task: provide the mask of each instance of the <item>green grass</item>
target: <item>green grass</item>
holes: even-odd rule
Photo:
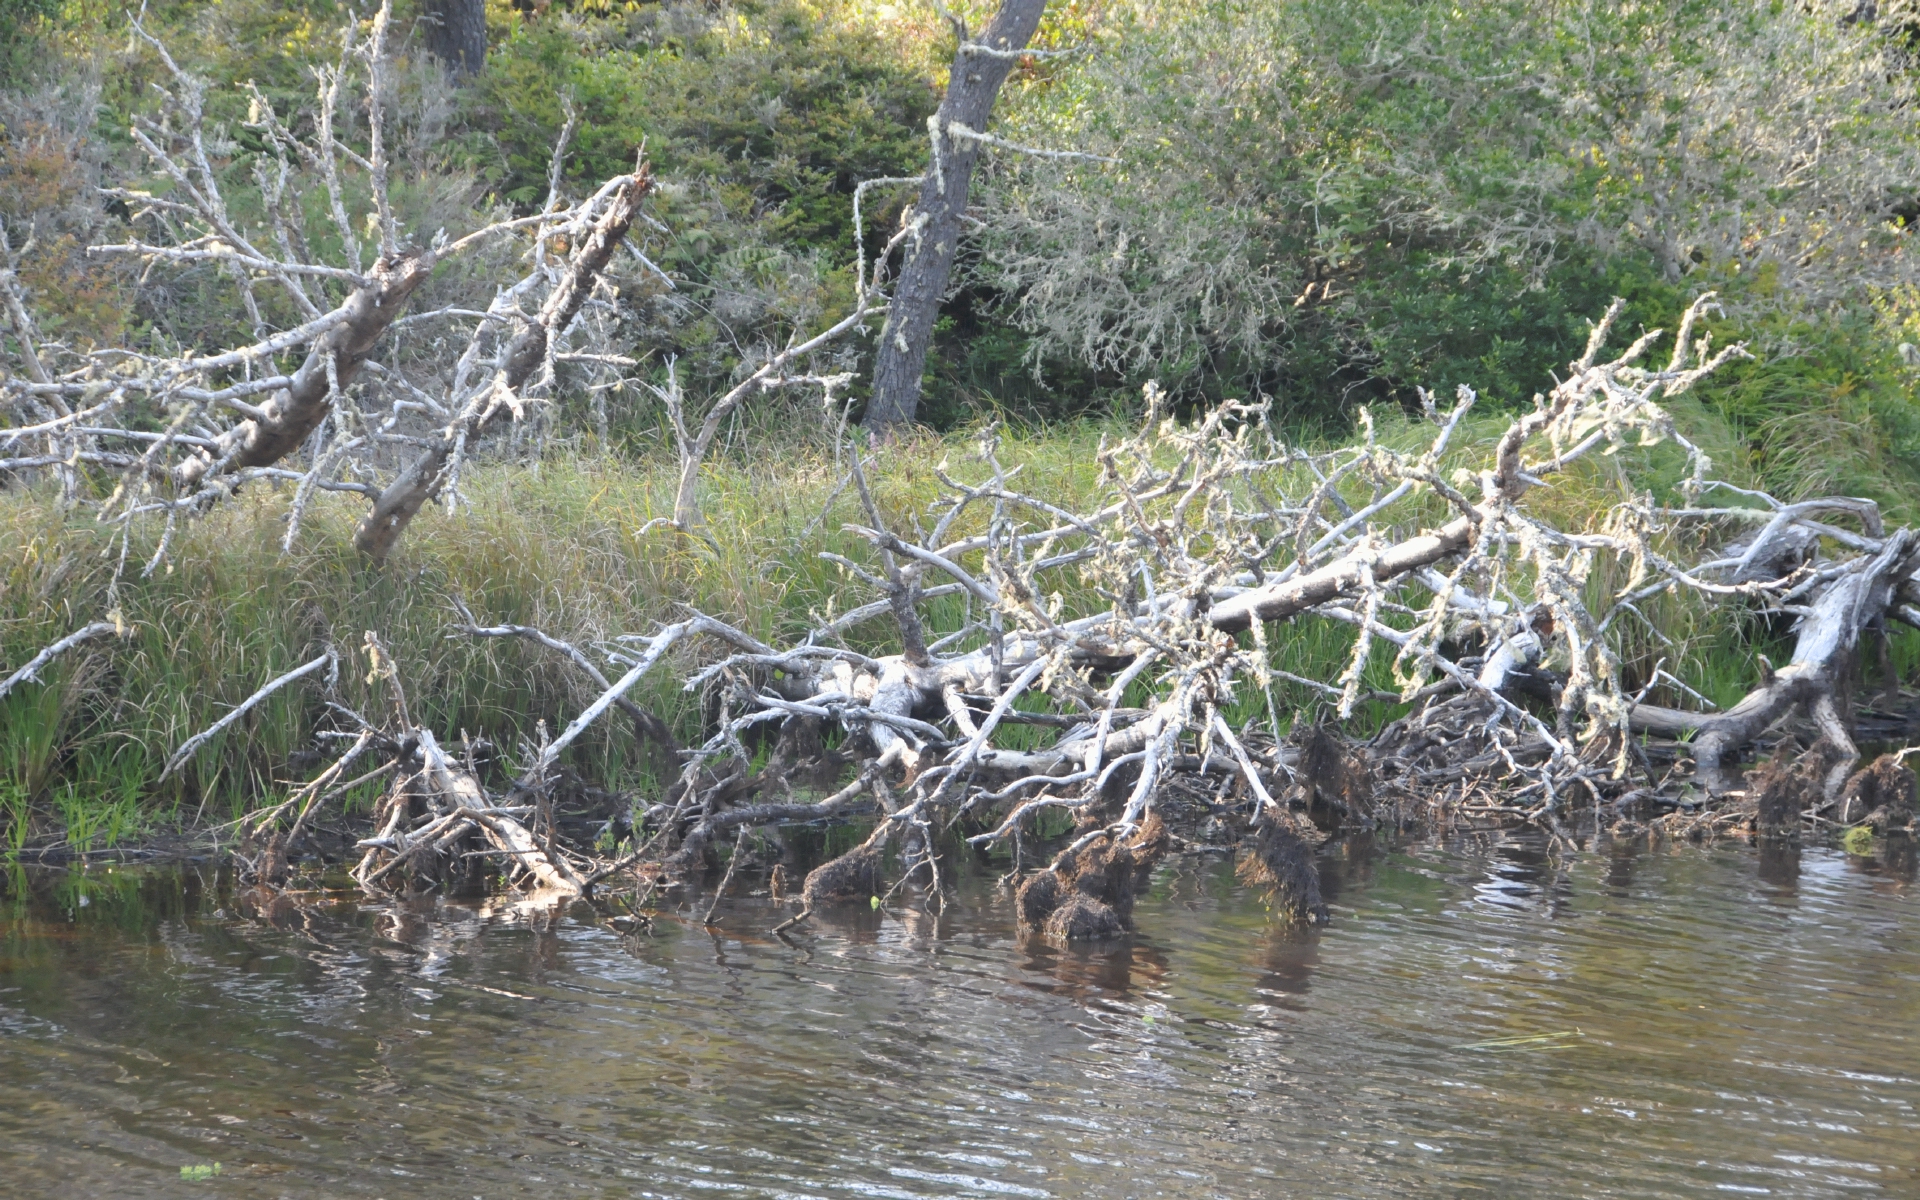
[[[62,831],[75,847],[113,846],[162,828],[231,819],[315,770],[313,733],[327,720],[318,686],[304,680],[275,694],[164,782],[159,775],[171,750],[273,678],[332,646],[341,654],[340,700],[373,716],[393,699],[370,674],[363,640],[375,631],[395,658],[413,718],[456,741],[463,732],[490,738],[513,759],[539,719],[556,730],[593,697],[593,686],[549,653],[521,641],[449,637],[458,599],[484,622],[534,625],[583,647],[701,610],[776,642],[872,597],[818,555],[831,550],[864,561],[864,544],[840,526],[864,518],[848,491],[822,512],[839,479],[831,454],[814,445],[761,439],[753,455],[715,460],[702,488],[710,542],[643,526],[670,510],[675,467],[664,459],[560,455],[534,465],[489,465],[470,474],[467,509],[424,513],[386,570],[369,570],[350,549],[359,501],[331,496],[313,505],[293,553],[280,552],[289,490],[256,485],[177,535],[168,565],[145,580],[130,566],[118,598],[129,632],[79,649],[0,703],[0,825],[11,843]],[[44,491],[0,492],[0,670],[104,612],[117,545],[83,513],[59,510]],[[1644,606],[1664,642],[1642,627],[1626,629],[1626,658],[1642,674],[1657,662],[1725,705],[1757,681],[1756,648],[1783,660],[1782,637],[1728,607],[1670,595]],[[1089,503],[1098,488],[1093,449],[1115,426],[1085,423],[1006,435],[1002,460],[1023,465],[1022,486],[1070,507]],[[891,524],[928,523],[938,463],[970,476],[971,437],[926,438],[883,454],[874,485]],[[1608,461],[1533,492],[1527,503],[1568,528],[1595,528],[1629,482]],[[1268,631],[1276,666],[1311,679],[1337,680],[1352,648],[1350,628],[1309,618]],[[623,726],[609,722],[576,745],[569,765],[597,784],[652,794],[658,785]],[[644,681],[634,697],[693,737],[701,706],[668,668]],[[1681,472],[1678,454],[1662,447],[1625,456],[1633,487],[1669,488]],[[1276,684],[1280,728],[1322,716],[1326,702],[1309,690]],[[1462,432],[1461,457],[1480,456],[1505,422],[1492,414]],[[893,650],[888,622],[877,621],[848,635],[858,649]],[[1256,683],[1246,680],[1230,716],[1246,721],[1265,711]],[[1394,691],[1390,653],[1375,653],[1367,686]],[[1357,715],[1360,731],[1398,715],[1399,707],[1376,703]],[[1382,436],[1406,445],[1428,436],[1417,427],[1393,422]],[[135,530],[129,562],[145,561],[158,530]],[[1895,652],[1903,667],[1920,661],[1920,640],[1900,639]],[[932,612],[934,628],[960,621],[958,602]],[[1595,599],[1618,582],[1600,570],[1589,583]],[[1716,428],[1703,413],[1691,413],[1689,429]]]
[[[716,461],[704,491],[711,544],[664,529],[640,533],[650,519],[670,512],[675,471],[667,461],[560,458],[529,467],[487,467],[470,476],[468,509],[424,513],[386,571],[368,570],[349,545],[359,502],[332,498],[311,508],[294,552],[280,553],[287,489],[253,488],[177,536],[167,566],[145,580],[130,566],[118,602],[130,632],[76,650],[0,703],[0,821],[17,832],[29,801],[45,828],[71,830],[75,844],[126,835],[125,797],[137,796],[142,821],[230,820],[295,777],[324,714],[318,688],[303,681],[272,696],[163,783],[158,778],[171,750],[274,677],[334,646],[342,654],[341,701],[372,716],[391,700],[369,675],[364,635],[375,631],[393,654],[414,719],[457,739],[462,731],[491,738],[512,756],[540,719],[556,730],[593,697],[592,685],[549,653],[520,641],[449,638],[458,599],[485,622],[531,624],[584,647],[624,633],[643,633],[696,607],[772,640],[804,631],[818,615],[859,602],[820,550],[861,557],[863,544],[839,528],[859,515],[851,492],[822,520],[822,508],[837,481],[831,457],[797,446],[778,453],[778,468]],[[17,665],[53,639],[105,613],[117,544],[82,513],[60,512],[45,492],[12,490],[0,497],[0,664]],[[571,765],[601,783],[650,789],[654,782],[627,737],[586,737]],[[891,456],[903,467],[876,481],[881,502],[899,519],[934,495],[936,453]],[[1049,439],[1049,483],[1091,489],[1091,429]],[[690,734],[698,722],[699,698],[683,693],[672,670],[658,671],[635,696]],[[135,531],[129,562],[139,564],[153,549],[157,529]],[[851,640],[884,638],[884,629],[867,628]]]

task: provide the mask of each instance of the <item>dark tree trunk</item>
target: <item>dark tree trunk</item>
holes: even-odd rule
[[[933,160],[929,163],[912,218],[925,224],[907,244],[905,266],[895,288],[877,352],[872,399],[864,421],[877,434],[914,422],[921,391],[921,379],[938,309],[946,293],[980,143],[953,130],[983,132],[1000,89],[1016,60],[971,49],[974,40],[964,38],[954,57],[948,89],[936,115]],[[1046,7],[1046,0],[1004,0],[978,44],[999,51],[1020,50],[1028,44]]]
[[[478,71],[484,63],[487,47],[484,0],[427,0],[424,13],[428,49],[457,76],[466,76]]]

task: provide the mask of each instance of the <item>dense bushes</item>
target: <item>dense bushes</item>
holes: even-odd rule
[[[1902,219],[1920,195],[1920,140],[1907,117],[1912,82],[1893,33],[1766,1],[1593,7],[1533,0],[1441,9],[1411,0],[1209,0],[1201,4],[1056,4],[1042,42],[1092,51],[1019,71],[1002,102],[1003,126],[1021,141],[1115,155],[1108,168],[1000,155],[984,190],[983,228],[929,361],[927,416],[946,426],[988,410],[1052,419],[1125,405],[1148,376],[1196,399],[1266,391],[1297,424],[1339,428],[1359,401],[1395,401],[1469,382],[1493,402],[1522,403],[1583,340],[1586,321],[1618,293],[1646,325],[1665,323],[1697,291],[1717,287],[1766,359],[1711,394],[1778,478],[1913,475],[1912,373],[1896,345],[1920,341]],[[930,12],[909,16],[824,0],[545,6],[537,17],[501,1],[491,11],[494,42],[485,71],[453,90],[408,40],[398,87],[412,217],[421,235],[466,207],[537,204],[566,104],[579,114],[566,180],[576,190],[623,168],[643,141],[666,181],[644,251],[676,280],[671,291],[636,266],[622,283],[623,337],[656,371],[670,355],[696,398],[737,376],[766,347],[842,312],[851,295],[851,190],[860,179],[917,171],[950,40]],[[259,136],[245,127],[247,79],[289,111],[310,104],[314,67],[337,62],[337,0],[175,2],[150,5],[148,19],[211,84],[208,102],[232,137],[233,187],[243,207]],[[71,62],[92,59],[95,88],[64,85],[68,110],[99,100],[89,144],[68,146],[82,182],[144,170],[123,131],[149,105],[157,65],[105,13],[61,23]],[[148,328],[190,343],[235,312],[217,279],[171,281],[134,310],[114,277],[68,253],[61,268],[39,267],[51,314],[92,338]],[[611,423],[635,445],[658,436],[657,417],[630,389]],[[45,139],[13,120],[5,134],[12,160],[44,153]],[[1783,422],[1811,412],[1838,443],[1798,444]],[[877,196],[866,230],[872,246],[900,211],[899,196]],[[821,367],[860,370],[865,347],[856,339]]]
[[[1717,288],[1764,359],[1715,383],[1705,397],[1776,486],[1869,489],[1896,500],[1920,477],[1920,416],[1912,402],[1920,319],[1903,221],[1920,205],[1920,140],[1909,118],[1912,82],[1901,32],[1770,0],[1603,6],[1524,0],[1451,8],[1404,0],[1205,0],[1054,4],[1042,43],[1091,51],[1023,67],[1002,100],[1002,128],[1018,141],[1115,155],[1111,167],[997,156],[964,279],[937,331],[924,415],[950,426],[989,410],[1053,420],[1126,405],[1149,376],[1193,399],[1268,392],[1296,426],[1343,428],[1357,402],[1401,402],[1467,382],[1493,403],[1521,403],[1581,344],[1587,320],[1617,293],[1630,299],[1630,321],[1663,325],[1698,291]],[[797,330],[816,330],[850,301],[851,189],[861,179],[917,171],[951,40],[934,14],[829,0],[520,5],[495,0],[488,66],[465,88],[450,87],[413,43],[414,6],[399,9],[404,64],[397,74],[403,205],[416,237],[494,207],[538,204],[566,105],[579,114],[566,177],[574,191],[625,167],[643,141],[666,182],[642,249],[675,280],[671,289],[634,263],[620,276],[622,338],[657,373],[670,356],[697,402]],[[89,189],[146,171],[124,131],[160,77],[152,52],[127,42],[119,12],[72,1],[35,27],[65,53],[0,115],[0,206],[10,227],[46,230],[24,271],[48,326],[83,343],[216,340],[239,311],[220,271],[178,273],[135,292],[126,271],[78,253],[112,218]],[[288,112],[311,106],[315,69],[338,61],[339,0],[154,0],[145,18],[207,81],[237,208],[247,210],[261,137],[247,126],[246,80]],[[658,412],[630,388],[609,411],[609,430],[636,448],[659,437]],[[899,214],[900,195],[877,196],[867,217],[870,247]],[[817,367],[862,370],[866,346],[854,338]],[[331,237],[318,191],[307,189],[309,230]]]
[[[30,65],[31,49],[45,22],[59,11],[59,0],[0,0],[0,80],[16,76]]]
[[[642,140],[668,185],[654,211],[665,230],[649,237],[646,248],[678,285],[634,307],[630,336],[640,349],[676,358],[695,396],[719,386],[763,345],[835,319],[852,298],[852,190],[863,179],[911,173],[923,153],[925,119],[938,99],[929,79],[873,28],[790,4],[768,4],[713,13],[704,6],[651,5],[618,19],[513,23],[472,90],[456,152],[506,199],[523,205],[545,192],[548,154],[562,122],[562,95],[568,95],[582,117],[571,173],[583,182],[622,169]],[[874,228],[899,210],[869,212]]]
[[[1692,293],[1717,288],[1766,359],[1725,394],[1729,416],[1754,427],[1867,390],[1865,434],[1887,460],[1907,456],[1910,382],[1892,358],[1885,313],[1915,273],[1902,214],[1920,192],[1920,148],[1904,51],[1872,25],[1840,21],[1845,11],[1755,2],[1593,5],[1531,0],[1448,7],[1398,0],[1216,0],[1198,4],[1143,0],[1113,6],[1085,66],[1035,76],[1008,118],[1021,140],[1115,155],[1111,168],[1003,157],[991,198],[978,276],[1031,339],[1029,361],[1058,355],[1212,396],[1265,389],[1297,420],[1323,419],[1360,399],[1407,398],[1413,388],[1471,384],[1496,402],[1525,402],[1546,373],[1578,350],[1588,317],[1613,293],[1628,297],[1639,322],[1665,324]]]

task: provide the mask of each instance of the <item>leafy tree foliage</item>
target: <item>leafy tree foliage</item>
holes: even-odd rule
[[[1914,278],[1901,204],[1920,194],[1920,137],[1912,121],[1913,82],[1881,28],[1772,0],[1593,5],[1562,0],[1503,0],[1457,7],[1400,0],[1137,1],[1114,6],[1084,64],[1032,74],[1015,120],[1024,141],[1112,154],[1122,161],[1108,170],[1005,157],[987,211],[980,279],[1031,338],[1029,362],[1064,354],[1101,369],[1151,374],[1192,391],[1270,390],[1302,418],[1362,398],[1472,382],[1501,400],[1526,400],[1545,373],[1579,347],[1587,315],[1612,292],[1633,297],[1648,324],[1667,317],[1683,293],[1719,287],[1749,327],[1773,329],[1769,352],[1787,352],[1837,312],[1859,313]]]

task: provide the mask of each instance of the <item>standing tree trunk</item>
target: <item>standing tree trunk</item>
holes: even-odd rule
[[[876,357],[873,393],[864,424],[878,435],[913,422],[921,392],[921,379],[938,308],[945,296],[956,252],[961,220],[967,207],[970,178],[981,144],[976,135],[983,133],[1001,85],[1036,30],[1047,0],[1003,0],[980,41],[969,40],[963,29],[952,65],[948,90],[931,124],[932,155],[912,217],[919,230],[907,243],[906,262],[893,296]]]
[[[484,63],[487,47],[485,0],[427,0],[425,11],[428,49],[457,77],[470,75],[479,70]]]

